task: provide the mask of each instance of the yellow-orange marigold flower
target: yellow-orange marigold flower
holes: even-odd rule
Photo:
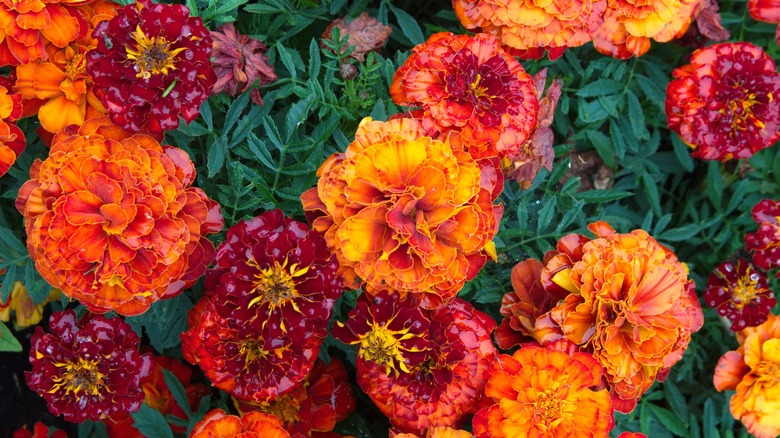
[[[22,94],[10,92],[13,82],[13,75],[10,77],[0,76],[0,176],[5,175],[25,148],[26,144],[26,140],[24,134],[20,128],[12,122],[16,120],[22,116]]]
[[[714,386],[718,391],[729,390],[737,390],[730,400],[730,408],[732,415],[746,426],[749,432],[759,438],[773,438],[780,435],[780,317],[770,314],[766,322],[756,327],[749,327],[736,334],[741,346],[735,351],[728,351],[717,363],[714,375]]]
[[[426,429],[425,433],[419,435],[411,433],[396,433],[392,429],[390,432],[390,438],[472,438],[475,436],[468,431],[455,429],[450,427],[443,427],[433,427]]]
[[[189,436],[191,438],[230,438],[234,437],[247,438],[290,438],[290,434],[284,429],[282,422],[278,417],[260,412],[248,412],[240,417],[228,414],[221,409],[213,409],[201,421],[196,424]]]
[[[571,292],[562,302],[550,311],[551,317],[567,339],[593,352],[594,357],[604,368],[615,409],[621,412],[631,412],[639,398],[657,380],[664,381],[672,365],[680,360],[689,343],[691,333],[696,331],[703,325],[703,314],[695,293],[693,281],[687,279],[687,267],[677,260],[676,255],[642,230],[635,230],[627,234],[618,234],[606,222],[595,222],[588,227],[598,238],[590,240],[583,236],[568,236],[561,240],[570,243],[558,246],[558,254],[549,259],[542,273],[542,283],[547,288],[559,287]]]
[[[16,207],[25,217],[28,249],[41,276],[68,296],[79,300],[93,312],[104,313],[113,310],[124,315],[136,315],[144,312],[154,301],[175,296],[198,279],[215,255],[214,247],[205,236],[220,230],[224,226],[219,205],[208,198],[202,190],[190,186],[195,180],[195,168],[184,151],[168,146],[164,147],[151,137],[142,134],[127,136],[121,129],[108,127],[102,118],[86,122],[79,130],[74,125],[55,135],[48,159],[33,163],[30,179],[20,189]]]
[[[492,405],[477,412],[472,421],[476,438],[555,437],[605,437],[613,426],[612,404],[608,390],[601,388],[602,367],[590,354],[582,352],[566,352],[527,343],[512,355],[500,355],[498,362],[489,373],[484,395],[492,399]]]
[[[566,48],[580,46],[590,41],[602,22],[608,0],[544,0],[453,0],[454,9],[462,24],[470,30],[480,29],[484,32],[497,36],[503,44],[517,50],[517,54],[524,58],[540,58],[546,49],[551,60],[561,56]]]
[[[43,316],[43,309],[48,302],[58,300],[61,296],[61,292],[56,289],[52,289],[48,296],[43,302],[36,305],[27,292],[27,290],[23,284],[17,281],[13,286],[10,297],[4,302],[0,302],[0,321],[9,322],[11,318],[11,312],[14,312],[14,326],[18,329],[27,327],[38,324],[41,320]]]
[[[607,7],[603,22],[594,36],[594,47],[601,53],[620,59],[627,59],[633,56],[641,56],[649,50],[651,38],[658,42],[666,42],[682,37],[685,33],[692,21],[695,10],[701,0],[608,0]]]
[[[400,119],[376,123],[367,117],[360,124],[355,139],[343,154],[334,154],[319,169],[319,184],[302,195],[303,207],[314,228],[324,234],[329,247],[337,256],[346,285],[357,289],[364,281],[369,294],[388,287],[402,294],[418,294],[424,308],[433,308],[454,297],[466,281],[474,277],[486,260],[503,211],[502,205],[492,205],[503,187],[502,175],[491,163],[481,166],[466,152],[452,149],[446,141],[435,140],[425,136],[422,125],[414,119]]]

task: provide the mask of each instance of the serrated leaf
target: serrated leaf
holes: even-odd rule
[[[543,230],[547,229],[551,222],[555,213],[555,209],[557,205],[557,197],[545,197],[542,201],[543,205],[539,213],[537,225],[537,233],[541,233]]]
[[[218,137],[214,141],[208,148],[207,157],[208,178],[211,178],[219,172],[224,165],[228,151],[227,141],[224,138]]]
[[[271,170],[275,172],[277,171],[277,168],[273,162],[273,158],[271,156],[264,143],[260,140],[257,137],[254,133],[250,132],[247,139],[247,145],[251,152],[253,152],[258,161],[259,161]]]
[[[623,90],[625,85],[623,83],[610,79],[599,79],[580,88],[576,93],[577,96],[584,97],[591,97],[604,96],[618,93]]]
[[[133,427],[137,429],[143,436],[163,438],[173,438],[173,433],[170,427],[161,413],[144,403],[138,411],[130,414],[134,421]]]
[[[181,294],[173,298],[154,302],[148,311],[140,315],[126,318],[127,322],[140,334],[141,327],[145,331],[153,348],[162,353],[165,349],[177,347],[180,343],[180,335],[187,327],[187,312],[192,308],[192,304],[185,294]]]
[[[410,14],[394,6],[390,2],[388,5],[397,19],[402,32],[410,41],[413,45],[417,45],[421,44],[425,41],[423,33],[417,22]]]
[[[677,417],[676,415],[667,409],[661,407],[651,403],[647,405],[654,415],[659,421],[665,427],[673,434],[679,436],[686,436],[688,432],[688,428],[685,422]]]
[[[305,121],[311,101],[313,100],[313,96],[309,95],[305,100],[302,100],[292,105],[285,117],[286,141],[289,142],[298,126],[302,125]]]
[[[0,320],[0,352],[20,352],[23,350],[22,346],[19,342],[14,336],[8,327]]]
[[[313,38],[310,43],[309,48],[309,64],[308,73],[310,78],[317,78],[319,75],[321,63],[320,49],[316,39]]]
[[[297,78],[297,73],[294,62],[290,53],[281,43],[277,42],[275,47],[281,61],[290,74],[291,78]]]
[[[176,376],[168,369],[162,368],[165,383],[173,396],[176,402],[184,411],[188,418],[193,414],[187,396],[185,388]]]
[[[42,303],[47,299],[51,291],[52,287],[47,281],[42,278],[35,267],[34,261],[28,259],[28,260],[24,268],[24,284],[31,299],[35,305]]]
[[[630,124],[636,137],[641,140],[646,140],[650,138],[650,134],[647,128],[643,111],[637,96],[629,89],[626,94],[626,98],[628,105],[628,116]]]
[[[14,284],[17,279],[17,264],[10,264],[6,269],[5,273],[0,280],[2,282],[2,286],[0,289],[0,297],[4,303],[6,302],[10,296],[13,289]]]
[[[641,176],[641,182],[647,196],[651,207],[656,214],[660,216],[662,213],[660,202],[660,196],[659,191],[657,185],[650,174],[644,172]]]
[[[233,102],[228,109],[225,116],[225,121],[223,135],[224,138],[230,131],[246,107],[249,101],[249,89],[245,92],[240,94]]]

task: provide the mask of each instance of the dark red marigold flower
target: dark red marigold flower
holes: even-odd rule
[[[96,421],[118,412],[136,412],[144,401],[144,393],[140,386],[141,380],[149,374],[152,364],[151,355],[138,353],[139,338],[127,323],[119,318],[107,318],[100,315],[88,314],[78,321],[74,310],[52,313],[49,324],[52,334],[44,334],[42,327],[37,327],[31,341],[30,360],[33,370],[25,373],[27,385],[46,400],[51,413],[64,416],[65,420],[73,422]]]
[[[422,310],[413,299],[399,300],[398,295],[383,292],[373,297],[364,294],[350,314],[346,325],[340,324],[333,329],[334,336],[343,341],[359,345],[357,365],[358,383],[390,421],[393,426],[403,432],[419,433],[425,429],[437,426],[459,426],[465,415],[474,411],[485,383],[484,374],[496,357],[496,351],[489,337],[496,323],[487,315],[475,309],[468,303],[458,298],[433,310]],[[390,368],[391,358],[395,367]]]
[[[463,147],[475,158],[517,155],[522,145],[536,126],[538,106],[533,79],[513,57],[502,49],[498,40],[493,35],[481,34],[470,36],[440,32],[430,37],[424,44],[416,46],[408,59],[396,72],[390,92],[396,104],[423,108],[422,126],[428,131],[445,134],[454,133],[450,140],[454,145]]]
[[[721,264],[710,274],[704,294],[704,298],[707,305],[717,310],[718,314],[729,319],[732,323],[730,329],[735,332],[748,327],[757,326],[765,322],[769,313],[777,302],[764,274],[754,266],[745,260],[739,259],[736,265],[728,261]]]
[[[288,394],[276,398],[266,403],[258,403],[244,402],[234,399],[237,409],[243,414],[249,411],[258,411],[273,415],[281,419],[286,429],[293,438],[312,437],[316,438],[329,436],[327,433],[332,431],[336,424],[346,418],[355,408],[355,398],[350,385],[348,376],[341,362],[333,358],[327,366],[323,362],[318,362],[300,386]]]
[[[199,365],[215,386],[228,392],[240,399],[264,402],[290,392],[301,384],[314,364],[323,338],[327,335],[327,325],[334,303],[341,293],[343,280],[337,275],[338,265],[322,237],[302,223],[286,218],[280,210],[273,210],[247,221],[242,221],[228,230],[225,241],[218,247],[215,267],[207,273],[204,296],[189,315],[190,329],[182,335],[184,357],[190,362]]]
[[[764,199],[753,207],[752,214],[754,221],[758,223],[759,227],[756,233],[750,233],[746,235],[745,243],[748,250],[754,252],[753,257],[753,262],[759,267],[763,269],[768,270],[780,267],[780,200],[774,200]],[[776,275],[780,279],[780,271]]]
[[[759,47],[746,42],[717,44],[694,52],[691,58],[691,64],[676,69],[672,74],[676,79],[672,80],[667,88],[666,111],[669,127],[680,135],[683,140],[694,149],[693,156],[700,159],[725,161],[734,158],[746,158],[773,144],[779,139],[778,130],[780,123],[780,101],[776,97],[780,91],[780,78],[774,61]]]
[[[113,122],[132,132],[137,132],[146,127],[153,132],[176,129],[181,115],[188,124],[198,116],[201,103],[209,96],[216,78],[210,59],[212,42],[210,34],[199,17],[190,17],[188,8],[182,5],[153,4],[150,0],[140,0],[120,9],[115,18],[99,23],[92,35],[98,39],[98,46],[87,54],[87,71],[96,86],[103,89],[102,104],[109,112]]]
[[[254,86],[259,79],[258,85],[268,84],[277,80],[277,76],[272,67],[268,64],[269,59],[265,54],[268,49],[263,43],[256,39],[238,33],[232,23],[226,23],[210,33],[213,40],[212,65],[217,78],[212,90],[212,94],[223,92],[234,97]],[[256,104],[263,105],[258,88],[253,88],[250,94],[251,100]]]

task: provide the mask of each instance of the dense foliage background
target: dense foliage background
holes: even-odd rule
[[[777,198],[780,193],[780,149],[775,145],[746,160],[723,163],[694,160],[681,140],[667,128],[664,106],[665,91],[673,69],[686,63],[694,45],[655,43],[648,55],[622,62],[599,54],[590,45],[568,50],[560,60],[522,62],[530,74],[548,67],[548,78],[562,78],[565,86],[554,119],[556,160],[552,172],[542,171],[527,191],[509,180],[500,199],[506,209],[496,241],[500,262],[488,264],[459,294],[498,320],[501,296],[510,289],[510,271],[514,264],[529,257],[541,258],[564,233],[583,232],[590,221],[606,220],[622,233],[641,227],[672,248],[687,265],[700,293],[712,268],[743,249],[744,236],[758,227],[750,216],[751,207],[763,198]],[[235,99],[220,94],[203,104],[199,120],[167,134],[166,141],[187,150],[198,169],[197,185],[221,205],[227,226],[276,207],[303,221],[300,194],[317,183],[316,170],[328,155],[346,148],[363,116],[383,120],[400,111],[387,94],[393,75],[413,47],[437,31],[466,32],[455,17],[449,0],[260,0],[187,0],[185,4],[211,28],[234,20],[238,31],[264,41],[279,81],[260,87],[264,106],[251,104],[248,92]],[[654,385],[631,415],[617,414],[616,434],[623,430],[641,431],[652,437],[736,437],[748,435],[727,409],[730,393],[717,393],[712,386],[713,369],[720,355],[738,345],[715,311],[704,306],[705,324],[665,383]],[[20,123],[30,143],[0,185],[0,267],[6,268],[1,295],[7,298],[14,279],[24,281],[36,301],[43,301],[49,289],[37,273],[26,252],[23,219],[13,206],[20,185],[28,179],[33,159],[46,156],[46,148],[34,134],[38,120],[29,118]],[[382,53],[369,55],[364,64],[342,59],[323,47],[320,37],[327,26],[336,17],[355,17],[364,11],[394,28]],[[25,387],[21,367],[28,366],[26,352],[0,354],[0,423],[4,433],[39,418],[54,422],[40,399]],[[179,333],[186,329],[186,313],[201,293],[200,285],[175,298],[155,303],[147,313],[127,320],[157,352],[180,358]],[[755,22],[748,16],[745,0],[720,2],[723,23],[735,41],[749,41],[764,48],[774,58],[780,60],[774,25]],[[388,424],[355,385],[359,410],[335,429],[339,432],[363,437],[387,435]],[[329,337],[321,356],[338,355],[354,363],[354,350]],[[342,318],[355,302],[355,291],[337,303],[335,318]],[[353,63],[359,72],[354,79],[344,80],[340,73],[343,63]],[[78,427],[80,437],[101,433],[101,425],[88,423]],[[140,411],[137,420],[160,426],[150,409]],[[225,394],[213,394],[212,407],[230,404]],[[14,333],[27,350],[32,330]],[[211,238],[218,245],[225,232]],[[779,291],[777,278],[772,277],[773,290]],[[190,424],[206,411],[194,412]],[[53,303],[54,311],[69,304]]]

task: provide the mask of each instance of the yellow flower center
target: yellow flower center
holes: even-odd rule
[[[732,302],[737,309],[741,309],[746,305],[753,301],[759,293],[756,286],[760,276],[756,273],[751,273],[751,269],[749,266],[744,275],[738,278],[736,285],[733,288]]]
[[[98,371],[98,361],[79,358],[77,362],[70,362],[54,363],[55,367],[65,368],[64,373],[60,376],[51,377],[54,384],[48,392],[53,393],[58,392],[63,389],[68,393],[96,396],[107,390],[104,380],[105,375]]]
[[[286,395],[277,398],[272,402],[266,405],[263,405],[261,409],[267,413],[276,416],[285,424],[291,424],[296,423],[299,419],[300,404],[297,399],[290,395]]]
[[[400,346],[400,341],[408,339],[415,335],[408,333],[408,330],[397,331],[390,330],[383,325],[373,325],[372,329],[368,334],[360,340],[360,346],[359,353],[361,357],[366,360],[372,361],[379,365],[385,364],[386,368],[386,372],[389,376],[391,370],[397,373],[396,364],[403,371],[408,373],[409,369],[406,365]],[[398,333],[402,336],[397,337]]]
[[[300,268],[297,263],[293,264],[288,268],[288,261],[287,257],[282,264],[275,260],[273,265],[263,269],[255,260],[250,258],[247,263],[259,271],[255,276],[255,282],[253,292],[260,294],[249,302],[250,307],[258,303],[267,303],[273,308],[289,302],[297,312],[298,308],[292,300],[299,296],[296,289],[295,279],[304,275],[309,271],[309,266]]]
[[[139,24],[132,36],[136,43],[135,48],[126,47],[127,58],[135,62],[136,77],[145,79],[149,79],[154,74],[161,74],[166,75],[168,71],[175,69],[174,60],[177,54],[187,49],[183,47],[171,50],[171,42],[160,36],[149,38],[141,29]]]
[[[732,116],[731,134],[729,135],[734,136],[738,130],[743,130],[747,129],[746,124],[750,122],[761,130],[765,127],[765,123],[754,116],[751,108],[758,103],[755,93],[751,93],[747,95],[747,99],[741,100],[732,100],[728,102],[727,107],[722,108],[719,112],[725,113],[728,107],[728,110]],[[770,103],[773,99],[772,92],[767,94]]]
[[[65,74],[72,80],[80,79],[87,75],[86,68],[86,59],[85,54],[74,51],[69,47],[67,52],[67,63],[65,67]]]
[[[549,426],[553,426],[560,422],[565,415],[568,405],[572,403],[562,399],[559,393],[558,385],[554,385],[553,387],[543,392],[539,392],[536,400],[533,404],[535,417],[541,417],[543,423]]]
[[[268,355],[268,351],[264,350],[260,345],[255,339],[246,339],[240,343],[239,348],[239,352],[245,359],[246,366],[247,365],[265,357]]]
[[[475,98],[479,98],[483,96],[487,96],[487,89],[483,86],[480,85],[481,80],[483,75],[477,73],[475,81],[470,85],[471,91]]]

